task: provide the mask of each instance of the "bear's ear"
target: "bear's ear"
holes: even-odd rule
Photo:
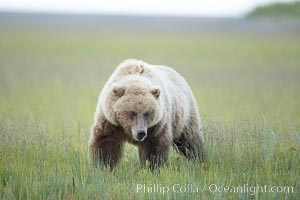
[[[152,87],[150,91],[155,98],[158,99],[160,95],[160,87]]]
[[[115,96],[120,97],[124,95],[125,91],[125,87],[124,86],[116,85],[114,86],[113,87],[112,91]]]

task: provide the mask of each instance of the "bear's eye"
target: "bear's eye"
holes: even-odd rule
[[[143,117],[148,117],[149,116],[149,112],[145,112],[143,115],[145,116]]]
[[[129,111],[129,115],[131,119],[132,119],[137,116],[137,113],[134,111]]]

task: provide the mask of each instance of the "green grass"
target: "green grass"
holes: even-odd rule
[[[2,29],[0,33],[0,180],[0,199],[167,199],[299,199],[300,195],[300,92],[300,44],[299,37],[295,35],[273,34],[273,35],[238,33],[179,33],[157,32],[153,33],[122,31],[89,31],[61,30],[57,32],[50,30]],[[171,66],[184,75],[190,84],[197,100],[202,118],[208,157],[205,167],[193,162],[189,162],[172,151],[168,165],[159,172],[152,173],[148,170],[140,168],[136,151],[133,146],[127,145],[121,162],[113,172],[93,168],[88,162],[87,151],[87,142],[98,95],[104,83],[117,65],[126,58],[138,58],[156,64],[163,64]],[[248,192],[210,192],[209,187],[212,183],[222,187],[229,186],[265,186],[292,186],[293,192]],[[137,184],[160,184],[171,189],[174,184],[186,185],[191,184],[198,187],[198,193],[188,192],[148,193],[136,192]]]

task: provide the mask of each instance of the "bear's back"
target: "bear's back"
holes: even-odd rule
[[[126,77],[134,75],[134,77],[142,77],[147,79],[152,82],[157,83],[161,86],[164,86],[170,93],[177,94],[179,92],[185,96],[190,96],[191,94],[190,88],[183,76],[182,76],[172,68],[166,66],[160,65],[152,65],[139,60],[132,59],[128,59],[119,65],[116,70],[114,76],[114,82],[120,81]]]
[[[142,61],[140,61],[132,59],[127,59],[129,60],[126,60],[118,66],[115,72],[120,76],[134,75],[143,74],[145,71],[145,65],[147,64]]]

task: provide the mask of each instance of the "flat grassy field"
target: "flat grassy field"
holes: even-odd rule
[[[168,199],[300,199],[300,38],[298,34],[278,33],[272,34],[240,32],[183,32],[118,30],[113,31],[58,29],[2,28],[0,32],[0,199]],[[126,58],[137,58],[153,64],[162,64],[172,66],[188,80],[196,97],[200,110],[207,151],[207,161],[205,165],[188,161],[173,150],[167,166],[154,173],[140,167],[135,147],[127,145],[121,162],[113,172],[96,169],[88,163],[87,143],[99,92],[107,79],[117,65]]]

